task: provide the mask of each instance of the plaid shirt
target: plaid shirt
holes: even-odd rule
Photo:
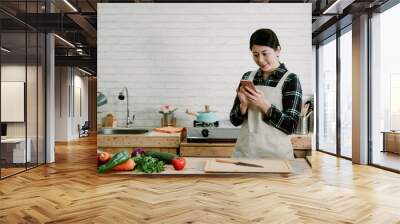
[[[275,106],[273,104],[266,114],[264,114],[262,118],[264,122],[277,128],[287,134],[291,134],[295,132],[298,122],[302,104],[302,91],[299,79],[296,74],[291,73],[286,79],[282,87],[282,110],[280,110]],[[276,86],[282,77],[287,71],[285,66],[282,62],[279,67],[264,81],[263,75],[260,69],[256,73],[253,81],[254,85],[262,85],[276,87]],[[247,112],[243,116],[240,111],[240,101],[236,95],[233,106],[230,113],[230,121],[235,126],[241,125],[246,118],[247,120]],[[249,71],[243,75],[242,79],[247,79],[252,71]]]

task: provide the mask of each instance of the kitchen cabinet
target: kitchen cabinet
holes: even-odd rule
[[[180,145],[180,150],[179,148],[180,156],[189,157],[229,157],[232,155],[235,145],[235,143],[188,143],[186,138]]]
[[[180,145],[180,156],[191,157],[231,157],[236,143],[197,143],[187,142],[186,138]],[[291,135],[291,139],[294,151],[295,157],[298,158],[304,158],[307,156],[311,156],[312,148],[312,134],[306,135]]]
[[[312,134],[303,135],[299,134],[294,134],[296,135],[291,135],[291,140],[294,151],[295,157],[298,158],[304,158],[307,156],[311,156],[312,154]]]
[[[97,137],[98,150],[111,153],[115,153],[119,151],[128,149],[128,152],[137,147],[143,148],[147,151],[156,151],[174,153],[186,157],[231,157],[231,156],[235,147],[235,142],[189,142],[187,141],[185,132],[168,134],[151,131],[149,133],[132,135],[109,135],[99,134]],[[295,156],[298,158],[303,158],[311,155],[311,144],[312,134],[308,135],[291,135]]]

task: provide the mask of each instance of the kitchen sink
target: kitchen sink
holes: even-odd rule
[[[118,129],[104,128],[99,131],[98,130],[98,134],[109,135],[128,135],[139,134],[143,134],[149,132],[149,130],[145,129],[141,129],[137,128],[131,129],[125,128],[127,129]]]

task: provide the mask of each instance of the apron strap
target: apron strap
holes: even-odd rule
[[[290,71],[287,71],[282,77],[276,86],[276,88],[282,89],[282,87],[284,83],[287,78],[291,73]]]
[[[282,77],[278,83],[275,88],[282,88],[282,87],[284,83],[287,78],[291,73],[288,69],[287,71]],[[258,70],[255,70],[251,72],[247,79],[248,80],[253,80]]]
[[[292,73],[288,71],[290,70],[288,70],[282,77],[281,80],[279,80],[278,84],[275,86],[278,87],[282,88],[283,84],[284,83],[285,83],[286,78]],[[250,74],[247,78],[247,80],[253,80],[256,75],[258,70],[255,70],[250,73]]]
[[[255,70],[251,72],[247,79],[248,80],[253,80],[258,70]]]

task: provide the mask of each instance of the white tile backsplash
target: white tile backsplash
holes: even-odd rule
[[[178,126],[192,126],[194,117],[184,113],[187,108],[193,111],[201,111],[206,103],[217,111],[221,126],[230,126],[229,114],[235,95],[235,90],[243,73],[257,68],[252,59],[249,49],[249,39],[252,32],[259,28],[267,27],[273,29],[279,37],[282,47],[281,61],[293,72],[299,75],[303,89],[303,93],[309,95],[313,93],[311,51],[311,4],[279,4],[225,3],[221,4],[173,3],[152,4],[146,3],[98,3],[98,89],[108,96],[108,104],[98,108],[100,118],[110,112],[117,116],[119,125],[124,125],[126,117],[126,102],[116,99],[123,86],[128,88],[130,96],[130,109],[135,115],[135,125],[153,127],[160,125],[159,107],[164,104],[172,104],[179,108],[176,114]]]

